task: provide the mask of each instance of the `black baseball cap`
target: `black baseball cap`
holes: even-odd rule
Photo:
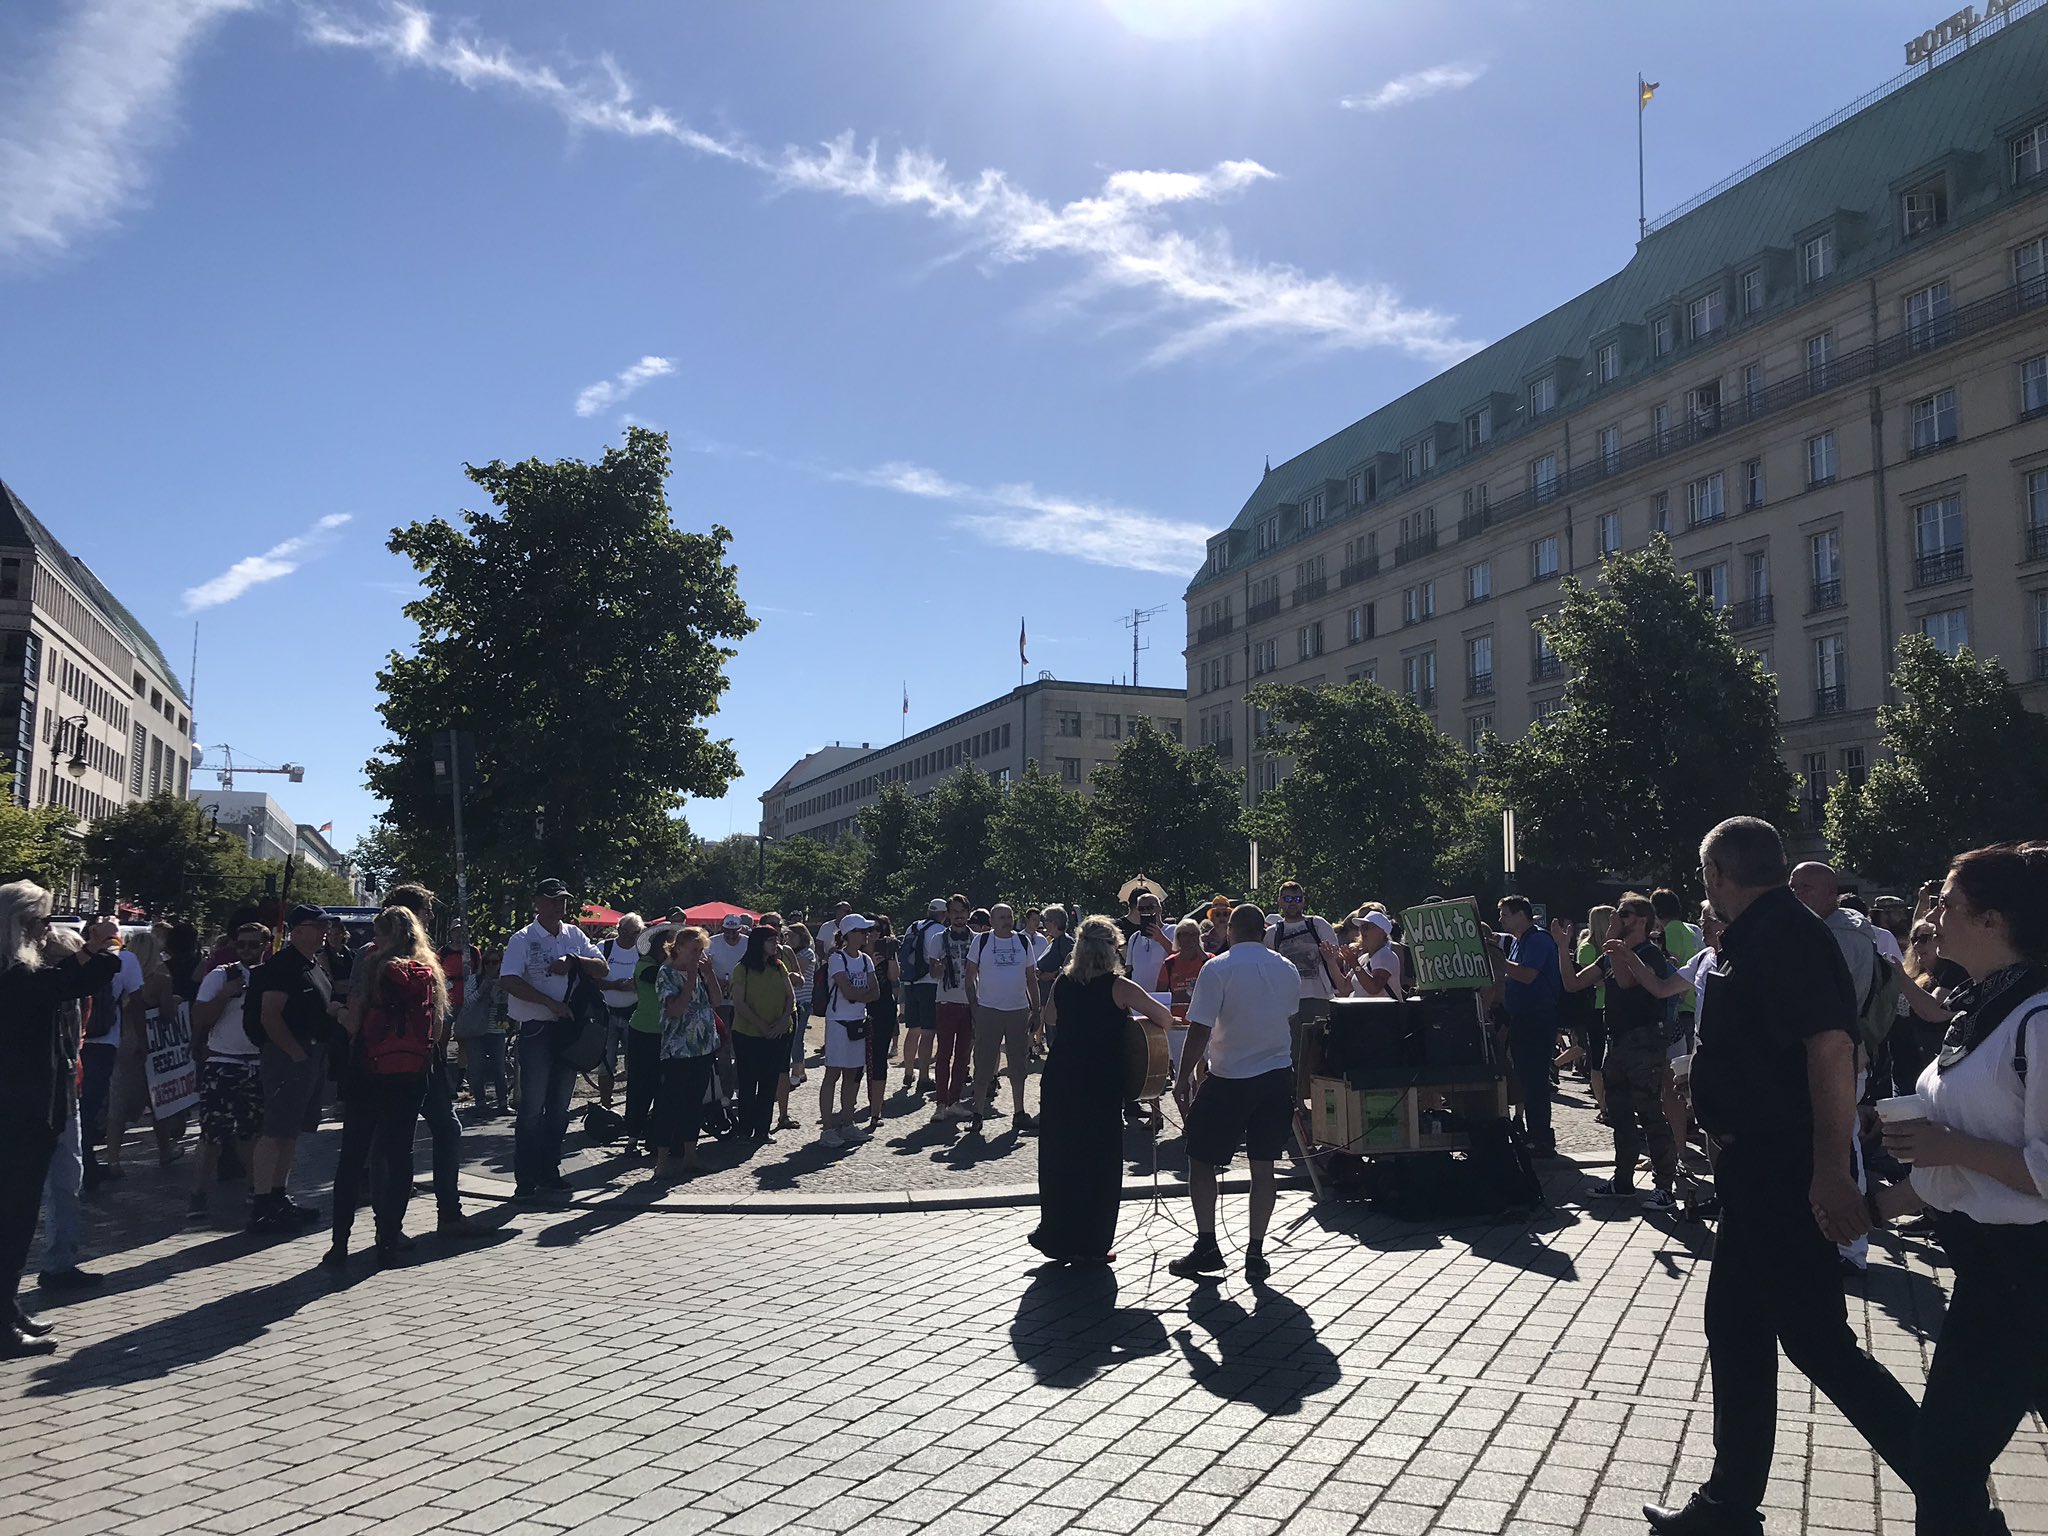
[[[534,892],[536,898],[566,898],[571,894],[565,883],[555,878],[541,880]]]
[[[307,923],[318,923],[324,926],[329,920],[328,914],[323,908],[308,904],[298,904],[291,909],[287,916],[286,923],[287,929],[294,929]]]

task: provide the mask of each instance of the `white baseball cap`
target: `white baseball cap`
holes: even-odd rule
[[[747,926],[744,919],[739,914],[728,914],[723,920],[722,925],[723,929],[729,931],[741,930]]]
[[[1376,927],[1389,937],[1393,935],[1393,924],[1391,919],[1385,914],[1375,911],[1364,913],[1361,921]]]
[[[866,917],[858,913],[850,913],[839,920],[838,931],[843,934],[870,929],[873,925]]]
[[[945,913],[948,909],[948,902],[943,898],[934,897],[928,903],[927,910],[929,914],[938,914]]]

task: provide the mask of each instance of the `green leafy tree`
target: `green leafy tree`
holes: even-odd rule
[[[22,807],[14,801],[11,776],[0,773],[0,883],[27,879],[49,890],[65,886],[80,864],[82,849],[73,831],[73,817],[59,806]]]
[[[1293,761],[1292,771],[1246,816],[1246,829],[1260,840],[1262,870],[1299,879],[1327,906],[1347,911],[1372,898],[1397,909],[1440,889],[1449,858],[1466,836],[1470,822],[1469,758],[1414,702],[1366,680],[1331,688],[1266,685],[1252,689],[1249,700],[1277,723],[1267,745]]]
[[[1210,748],[1190,750],[1141,718],[1121,744],[1114,758],[1094,769],[1085,867],[1091,886],[1085,906],[1107,911],[1124,881],[1142,872],[1164,885],[1174,911],[1186,910],[1216,891],[1231,893],[1245,886],[1248,850],[1242,827],[1242,776],[1225,769]]]
[[[1696,887],[1697,846],[1705,831],[1726,816],[1749,813],[1782,823],[1792,808],[1793,780],[1783,761],[1775,684],[1756,655],[1732,642],[1726,624],[1674,562],[1661,535],[1648,550],[1608,558],[1595,585],[1566,577],[1558,616],[1541,625],[1568,671],[1563,708],[1482,758],[1484,785],[1517,812],[1523,870],[1538,873],[1522,882],[1538,889],[1545,878],[1597,866],[1618,873]]]
[[[1839,780],[1825,810],[1827,842],[1848,864],[1867,877],[1903,888],[1941,874],[1955,854],[1987,844],[2041,835],[2041,807],[2048,798],[2048,720],[2026,709],[1999,661],[1964,650],[1946,656],[1926,636],[1901,637],[1893,679],[1896,702],[1879,708],[1878,721],[1890,756],[1873,765],[1861,787]]]
[[[757,910],[752,903],[757,883],[757,861],[763,852],[753,834],[734,834],[723,839],[703,842],[697,846],[695,862],[687,873],[672,904],[687,907],[710,902],[724,902]]]
[[[847,835],[830,844],[805,836],[793,836],[771,843],[766,849],[765,880],[753,893],[752,905],[758,910],[775,910],[786,914],[809,914],[815,907],[850,900],[868,857],[858,838]]]
[[[851,899],[864,911],[886,912],[902,921],[914,916],[936,891],[924,891],[919,883],[931,861],[931,813],[925,802],[914,797],[900,780],[886,783],[874,803],[859,811],[856,821],[865,855]]]
[[[210,913],[230,896],[251,862],[232,837],[218,830],[198,803],[168,795],[159,795],[117,808],[88,826],[84,841],[84,863],[107,893],[138,904],[152,914]]]
[[[998,892],[1013,905],[1077,900],[1085,891],[1084,868],[1090,825],[1090,806],[1080,794],[1065,787],[1056,776],[1042,772],[1035,760],[1028,762],[1021,777],[1003,793],[1001,807],[989,826],[990,855]]]
[[[974,763],[968,761],[941,780],[925,800],[930,836],[918,886],[936,895],[963,892],[977,905],[991,902],[997,883],[990,837],[991,824],[1002,807],[1003,793]]]
[[[518,907],[533,876],[559,876],[583,896],[612,890],[646,858],[687,795],[715,799],[739,770],[729,741],[711,739],[704,724],[725,690],[730,645],[755,628],[741,601],[723,527],[693,534],[674,527],[664,489],[670,462],[666,436],[638,427],[593,465],[574,460],[465,467],[495,508],[396,528],[388,547],[412,561],[425,592],[403,610],[420,631],[411,655],[393,653],[380,675],[380,712],[390,739],[367,767],[368,782],[412,851],[452,842],[449,799],[432,774],[431,737],[446,725],[464,726],[475,735],[475,784],[465,786],[465,831],[474,887],[486,908]]]
[[[364,881],[370,890],[380,892],[404,878],[401,872],[411,868],[416,859],[416,850],[409,847],[403,833],[386,818],[380,817],[355,840],[349,855],[361,872]]]

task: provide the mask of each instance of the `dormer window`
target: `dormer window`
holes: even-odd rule
[[[1490,438],[1490,412],[1483,408],[1466,415],[1464,419],[1464,446],[1467,451],[1476,450]]]
[[[1901,235],[1908,239],[1940,228],[1947,223],[1947,201],[1945,189],[1937,184],[1905,191],[1900,198]]]
[[[1304,529],[1311,529],[1321,526],[1325,518],[1325,492],[1318,490],[1303,497],[1300,504]]]
[[[1360,505],[1377,498],[1377,470],[1369,467],[1354,472],[1350,475],[1348,485],[1349,498],[1352,505]]]
[[[1435,440],[1431,438],[1407,446],[1404,451],[1404,471],[1407,479],[1415,479],[1433,470],[1436,462]]]
[[[1801,268],[1803,281],[1810,286],[1829,277],[1835,269],[1836,256],[1833,231],[1822,231],[1801,244]]]
[[[1607,342],[1598,347],[1595,358],[1595,371],[1596,383],[1605,385],[1619,379],[1621,368],[1620,348],[1617,342]]]
[[[1704,339],[1720,328],[1724,321],[1724,302],[1722,292],[1717,288],[1695,297],[1688,306],[1688,338],[1695,341]]]
[[[1764,306],[1764,284],[1762,268],[1752,268],[1742,272],[1740,280],[1741,312],[1746,317],[1760,313]]]
[[[2023,131],[2012,140],[2010,159],[2013,183],[2018,185],[2040,177],[2048,170],[2048,120],[2044,120]]]
[[[1213,576],[1222,574],[1227,566],[1227,536],[1219,536],[1211,541],[1209,548],[1208,565],[1208,574]]]
[[[1669,354],[1673,347],[1673,328],[1670,315],[1658,315],[1652,319],[1650,328],[1653,356],[1662,357]]]
[[[1529,408],[1532,416],[1541,415],[1555,409],[1557,404],[1556,383],[1554,374],[1546,374],[1531,382],[1528,392]]]

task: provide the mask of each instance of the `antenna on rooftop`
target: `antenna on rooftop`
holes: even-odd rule
[[[1140,652],[1150,648],[1148,643],[1141,643],[1141,633],[1145,624],[1164,609],[1163,605],[1148,609],[1136,609],[1122,620],[1124,626],[1132,631],[1133,665],[1130,677],[1130,685],[1134,687],[1138,684]]]

